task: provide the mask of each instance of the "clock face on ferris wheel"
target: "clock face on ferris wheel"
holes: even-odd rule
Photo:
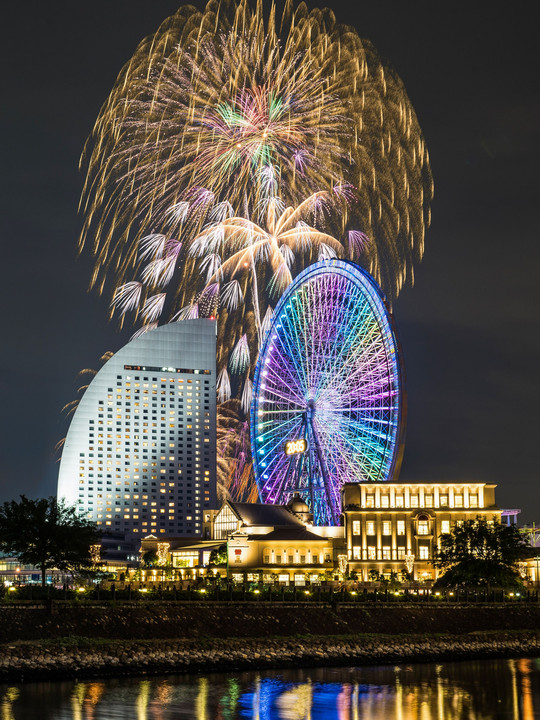
[[[344,483],[389,480],[397,468],[402,436],[402,391],[401,368],[395,331],[381,291],[368,273],[351,262],[332,259],[312,264],[296,278],[279,301],[260,353],[255,374],[251,412],[251,441],[254,469],[261,502],[285,504],[297,493],[309,504],[316,525],[338,524],[341,510],[341,489]]]

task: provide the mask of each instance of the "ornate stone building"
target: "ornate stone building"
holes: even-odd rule
[[[492,520],[500,520],[501,512],[495,502],[495,484],[472,483],[374,483],[346,484],[342,491],[342,501],[349,572],[355,571],[360,581],[367,582],[377,574],[389,577],[393,571],[401,577],[405,571],[415,581],[436,580],[437,572],[431,562],[441,534],[450,532],[457,522],[480,516]]]

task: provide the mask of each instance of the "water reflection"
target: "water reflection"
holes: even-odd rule
[[[227,675],[187,676],[135,679],[117,679],[83,682],[37,683],[15,686],[0,686],[0,720],[119,720],[320,720],[489,720],[493,719],[532,720],[540,711],[540,659],[535,659],[506,660],[368,668],[335,668]]]

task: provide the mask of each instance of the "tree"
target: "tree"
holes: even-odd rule
[[[6,554],[15,556],[23,563],[39,567],[42,575],[42,586],[45,587],[47,570],[54,568],[64,572],[73,572],[91,568],[90,545],[100,544],[100,535],[94,524],[83,518],[78,517],[76,508],[68,505],[52,496],[47,499],[32,500],[21,494],[20,501],[8,501],[0,505],[0,551]]]
[[[142,558],[143,565],[146,567],[153,567],[158,565],[159,559],[157,552],[153,549],[150,549],[143,553]]]
[[[507,526],[495,521],[491,522],[484,518],[479,517],[475,519],[466,520],[455,526],[452,532],[441,536],[440,549],[435,552],[433,565],[445,572],[437,581],[437,586],[446,587],[461,585],[479,585],[516,586],[522,583],[516,566],[518,562],[530,554],[530,547],[515,525]]]
[[[218,565],[225,565],[227,562],[227,545],[223,544],[218,548],[211,551],[209,559],[209,562]]]

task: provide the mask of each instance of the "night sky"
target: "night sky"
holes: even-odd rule
[[[397,70],[415,107],[430,154],[436,190],[424,261],[416,268],[416,285],[403,290],[394,307],[404,355],[408,401],[407,437],[401,480],[474,480],[498,483],[499,506],[522,508],[521,522],[540,521],[538,462],[540,398],[540,246],[539,242],[540,112],[536,25],[531,16],[533,4],[513,3],[500,12],[486,3],[372,2],[329,3],[341,21],[355,26]],[[117,74],[141,40],[179,7],[175,1],[101,0],[88,3],[60,1],[12,3],[3,12],[1,146],[2,335],[0,375],[1,443],[0,502],[24,493],[32,497],[55,494],[58,467],[54,459],[54,444],[67,433],[60,408],[76,396],[78,370],[97,366],[104,351],[119,349],[131,336],[107,321],[107,300],[87,291],[92,263],[88,255],[77,259],[76,244],[82,221],[76,210],[83,180],[77,164],[85,140]]]

